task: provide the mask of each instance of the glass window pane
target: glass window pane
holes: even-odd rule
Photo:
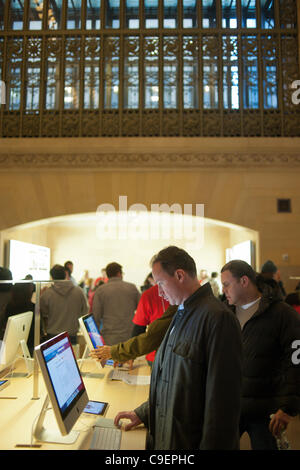
[[[46,52],[47,56],[46,65],[46,78],[45,101],[45,109],[50,110],[59,109],[60,76],[61,44],[61,40],[57,38],[48,38],[46,45]]]
[[[9,110],[17,110],[20,108],[21,94],[21,63],[19,62],[11,64],[10,72],[9,93],[9,99],[8,104]]]
[[[4,41],[1,37],[0,39],[0,108],[1,110],[1,105],[6,103],[6,85],[3,79],[5,78],[3,76],[2,78],[3,64],[3,55]]]
[[[0,36],[0,80],[1,80],[5,77],[2,77],[3,58],[4,48],[4,38],[1,38]],[[5,88],[5,86],[4,82],[0,81],[1,88],[2,94],[3,92],[3,88]],[[0,93],[0,99],[2,95]]]
[[[165,37],[163,47],[164,56],[163,75],[163,87],[164,85],[163,104],[165,109],[174,109],[178,108],[178,79],[179,75],[178,66],[178,37]]]
[[[125,9],[126,7],[125,14],[125,27],[127,28],[134,29],[138,29],[139,27],[139,0],[126,0]]]
[[[68,0],[67,7],[66,29],[80,29],[81,27],[81,0]]]
[[[278,107],[278,94],[277,85],[278,81],[277,72],[277,59],[278,53],[276,40],[271,36],[264,36],[261,38],[262,52],[262,71],[263,87],[264,107],[265,109],[276,108]]]
[[[177,17],[178,8],[177,7],[177,0],[164,0],[164,20],[163,24],[164,28],[176,28],[178,20]]]
[[[238,44],[236,36],[228,36],[223,38],[223,105],[225,109],[239,109],[239,81],[238,58]]]
[[[247,109],[251,108],[254,109],[259,109],[259,86],[258,63],[257,55],[258,55],[257,41],[256,37],[252,36],[244,37],[242,39],[242,47],[243,77],[243,98],[244,108]]]
[[[19,30],[23,29],[23,25],[24,5],[24,0],[21,0],[17,2],[15,1],[10,3],[9,12],[9,29],[14,30]]]
[[[222,27],[225,28],[232,28],[236,29],[237,27],[237,17],[236,4],[236,0],[222,0]]]
[[[202,24],[203,28],[215,28],[217,25],[217,15],[216,4],[216,0],[203,0],[202,3]]]
[[[51,0],[49,1],[48,14],[48,28],[51,29],[60,29],[62,26],[61,22],[62,20],[62,0]]]
[[[218,36],[204,36],[203,39],[203,107],[209,109],[213,109],[218,108],[218,103],[219,101],[218,96],[219,84],[218,63],[219,51]]]
[[[65,65],[64,88],[64,109],[79,109],[79,88],[80,84],[79,79],[80,57],[81,44],[80,39],[74,38],[67,38],[65,45]]]
[[[7,109],[12,110],[16,110],[20,109],[21,99],[22,68],[23,58],[23,42],[22,38],[17,38],[8,40],[7,69],[6,75],[7,97]]]
[[[280,7],[279,5],[280,13],[280,27],[288,29],[297,27],[297,0],[289,0],[287,3],[287,0],[280,0]]]
[[[26,91],[26,110],[38,110],[39,108],[39,100],[40,78],[40,68],[38,67],[34,67],[28,66],[27,69],[27,79],[28,81]]]
[[[124,48],[125,46],[124,69],[124,109],[131,109],[133,108],[138,109],[139,105],[139,37],[129,37],[125,39]]]
[[[145,28],[157,28],[159,27],[158,14],[158,0],[144,0],[144,8],[145,24]]]
[[[155,109],[159,107],[159,37],[146,37],[144,41],[143,47],[144,55],[144,107],[146,108]]]
[[[120,0],[105,0],[105,27],[108,28],[119,28],[120,26]]]
[[[242,14],[242,27],[245,28],[255,28],[257,27],[256,16],[256,0],[242,0],[241,2]]]
[[[261,0],[261,28],[266,29],[274,28],[275,27],[274,6],[274,0]]]
[[[195,0],[183,0],[183,27],[186,28],[194,28],[198,27],[197,8],[197,1]]]
[[[4,9],[5,3],[4,5],[4,0],[0,0],[0,30],[3,30],[4,28]]]
[[[30,0],[29,11],[29,29],[32,30],[41,30],[42,28],[43,12],[43,3],[41,2],[37,2],[34,0]]]
[[[183,38],[183,104],[184,108],[189,109],[197,109],[199,106],[199,98],[198,89],[199,91],[198,83],[199,79],[198,64],[198,42],[197,37],[187,37],[187,36]]]
[[[41,67],[41,49],[42,39],[29,39],[27,45],[26,83],[26,97],[25,110],[39,110],[40,79]]]
[[[109,37],[105,38],[104,53],[105,57],[104,70],[104,107],[107,109],[117,109],[119,105],[119,67],[120,47],[120,43],[119,38],[115,37]]]
[[[86,38],[85,43],[85,55],[84,78],[84,109],[98,109],[99,107],[100,74],[100,38],[90,37],[92,38]]]
[[[84,95],[84,109],[98,109],[99,105],[99,74],[100,68],[96,65],[91,64],[85,66]]]
[[[58,82],[56,80],[58,69],[57,65],[51,61],[49,61],[47,69],[47,74],[46,97],[46,102],[45,106],[47,110],[54,109],[58,109],[59,104],[58,87]]]
[[[100,20],[100,16],[101,0],[87,0],[86,13],[86,26],[85,26],[87,30],[95,29],[99,30],[101,25]]]

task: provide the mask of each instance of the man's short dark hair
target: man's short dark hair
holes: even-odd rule
[[[152,258],[151,263],[151,268],[155,263],[160,262],[163,269],[166,272],[172,277],[177,269],[181,269],[186,272],[193,278],[197,276],[196,266],[195,262],[191,256],[184,250],[175,246],[169,246],[161,251]]]
[[[221,273],[227,271],[227,270],[231,272],[232,276],[236,278],[237,279],[239,279],[244,276],[247,276],[252,283],[256,285],[256,278],[257,274],[251,266],[246,262],[242,260],[232,260],[224,265],[222,269],[221,268]]]
[[[0,267],[0,280],[6,281],[7,280],[12,280],[12,274],[10,270],[8,268]],[[12,286],[12,284],[8,283],[2,283],[4,284],[0,284],[0,292],[7,292],[11,290]]]
[[[56,265],[53,266],[50,271],[50,276],[51,274],[52,279],[57,280],[64,280],[66,277],[66,271],[64,266],[56,264]]]
[[[68,266],[64,266],[65,272],[68,273],[69,276],[71,276],[72,272],[71,274],[71,270]]]
[[[269,260],[268,259],[263,265],[261,269],[261,273],[268,273],[272,274],[272,275],[276,273],[278,269],[276,265],[275,265],[273,261]]]
[[[64,267],[66,268],[69,266],[67,265],[72,265],[73,267],[73,262],[71,261],[67,261],[64,263]]]
[[[115,277],[119,274],[122,274],[122,266],[119,264],[115,262],[113,262],[109,264],[105,267],[106,274],[108,278]]]

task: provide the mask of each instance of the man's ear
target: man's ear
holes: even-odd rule
[[[248,276],[245,275],[241,277],[240,280],[241,283],[243,287],[247,287],[249,284],[249,280]]]
[[[177,269],[175,272],[175,276],[178,281],[181,282],[185,279],[185,271],[181,269]]]

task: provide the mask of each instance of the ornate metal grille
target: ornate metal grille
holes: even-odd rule
[[[0,78],[5,85],[6,103],[1,105],[0,137],[169,136],[300,136],[300,105],[293,104],[291,84],[299,78],[299,68],[296,0],[47,0],[0,0]]]

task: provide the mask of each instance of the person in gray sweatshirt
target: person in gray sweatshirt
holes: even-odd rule
[[[72,344],[77,344],[77,333],[79,325],[78,318],[88,313],[88,306],[86,298],[81,288],[73,285],[72,281],[66,280],[66,272],[64,266],[55,264],[50,271],[51,278],[56,281],[41,294],[40,303],[40,311],[43,324],[43,328],[46,334],[43,340],[47,340],[64,331],[68,332]]]

